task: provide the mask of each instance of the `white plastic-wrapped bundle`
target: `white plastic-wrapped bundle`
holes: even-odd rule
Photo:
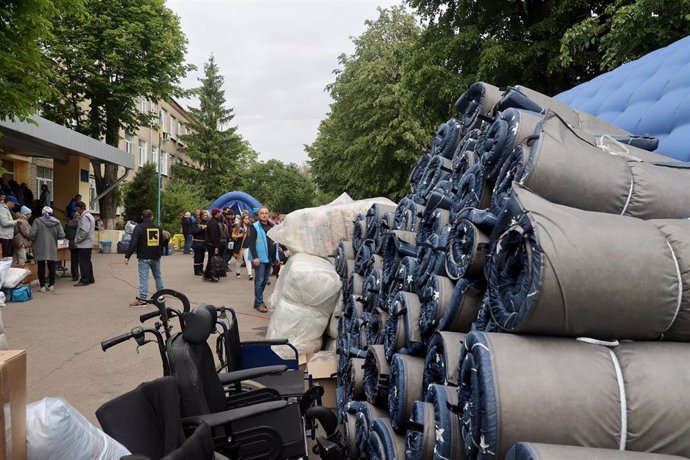
[[[326,259],[303,253],[297,253],[290,257],[281,271],[281,274],[271,298],[272,315],[268,326],[266,338],[287,338],[296,347],[300,354],[313,353],[321,349],[322,337],[329,323],[331,316],[341,294],[341,281],[333,265]]]
[[[306,253],[322,257],[327,257],[333,255],[341,240],[351,240],[353,233],[353,222],[358,213],[365,214],[372,205],[377,203],[395,206],[393,202],[386,198],[379,197],[343,203],[334,202],[320,207],[306,208],[294,211],[286,216],[282,223],[269,231],[268,236],[277,242],[286,246],[292,254],[299,253]]]
[[[8,343],[6,337],[3,320],[2,315],[2,309],[0,309],[0,350],[5,350],[9,349]]]

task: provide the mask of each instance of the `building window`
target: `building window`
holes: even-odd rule
[[[10,180],[14,180],[15,174],[14,175],[15,170],[15,166],[14,161],[8,160],[2,160],[2,166],[5,170],[2,176],[5,185],[7,185]]]
[[[140,112],[144,114],[147,113],[147,100],[145,96],[140,96]]]
[[[167,113],[165,110],[161,109],[160,114],[159,126],[162,131],[164,132],[168,132],[167,129],[166,125],[167,121]]]
[[[89,184],[89,200],[86,204],[88,209],[92,212],[96,213],[100,213],[100,209],[98,200],[94,201],[97,196],[97,191],[96,187],[95,178],[90,177]]]
[[[184,123],[180,122],[179,123],[179,128],[178,126],[179,135],[181,136],[186,134],[186,127]]]
[[[168,155],[165,151],[161,151],[160,170],[161,174],[167,176],[168,174]]]
[[[139,167],[143,167],[146,163],[147,159],[147,142],[143,141],[144,140],[139,140]]]
[[[177,125],[175,117],[171,114],[170,117],[170,130],[172,137],[176,137],[176,129]]]
[[[126,132],[125,137],[125,152],[129,154],[132,154],[133,148],[133,138],[132,134]]]
[[[40,195],[42,185],[47,185],[51,198],[53,197],[53,170],[45,167],[37,166],[36,175],[36,189]]]
[[[156,146],[152,146],[152,162],[154,163],[156,170],[157,172],[158,170],[158,147]]]

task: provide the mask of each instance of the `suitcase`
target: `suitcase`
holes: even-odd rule
[[[211,258],[210,265],[211,271],[213,276],[217,277],[226,276],[226,266],[225,262],[223,258],[217,255],[216,255]]]
[[[126,253],[129,248],[130,241],[126,241],[122,240],[124,241],[119,241],[117,244],[117,253],[120,254],[126,254]]]

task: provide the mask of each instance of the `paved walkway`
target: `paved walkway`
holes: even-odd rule
[[[135,257],[127,267],[121,254],[94,254],[93,259],[96,284],[85,287],[74,287],[71,278],[58,278],[55,292],[41,293],[35,287],[33,301],[23,303],[8,303],[2,312],[10,348],[27,350],[28,402],[35,401],[47,396],[63,397],[92,422],[97,423],[94,412],[104,402],[135,387],[140,382],[162,376],[162,369],[157,347],[154,342],[138,349],[134,341],[128,341],[103,352],[100,346],[102,340],[121,334],[140,324],[139,315],[154,308],[129,308],[128,304],[137,295],[138,277]],[[203,282],[200,277],[193,276],[192,256],[176,253],[163,258],[162,271],[166,287],[178,290],[187,295],[193,306],[203,302],[234,307],[238,313],[243,340],[263,338],[270,315],[256,312],[253,308],[253,283],[249,281],[244,270],[241,279],[230,276],[217,283]],[[270,297],[276,278],[272,278],[273,285],[267,287],[266,300]],[[155,286],[150,278],[150,294]]]

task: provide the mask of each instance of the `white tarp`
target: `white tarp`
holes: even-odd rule
[[[353,232],[353,222],[358,213],[365,214],[374,203],[386,204],[396,206],[390,199],[380,197],[348,202],[342,195],[333,202],[323,206],[297,210],[287,215],[281,224],[269,230],[268,236],[275,241],[286,246],[292,254],[299,253],[306,253],[321,257],[332,256],[341,240],[351,240]]]
[[[332,264],[323,258],[303,253],[292,254],[282,269],[270,302],[272,313],[266,334],[267,339],[287,338],[297,349],[301,355],[316,352],[321,349],[323,335],[326,330],[335,307],[341,295],[341,281]]]

